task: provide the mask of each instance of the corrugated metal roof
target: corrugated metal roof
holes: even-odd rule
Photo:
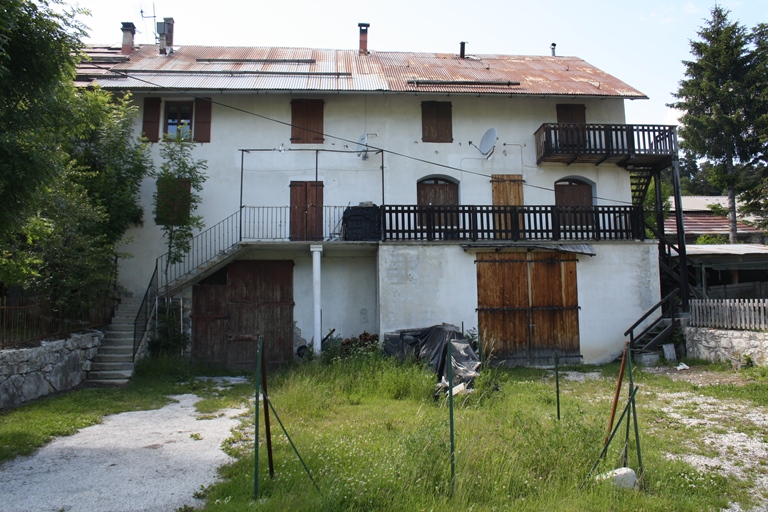
[[[705,234],[720,235],[729,235],[728,219],[723,217],[719,217],[712,214],[704,215],[687,215],[683,214],[683,223],[686,234],[697,235]],[[760,235],[764,233],[761,230],[738,221],[737,224],[737,233],[745,235]],[[674,234],[678,231],[675,217],[665,218],[664,227],[665,234]]]
[[[101,63],[97,65],[134,78],[94,77],[95,82],[108,89],[155,89],[170,88],[188,90],[245,90],[376,91],[447,94],[542,95],[641,98],[645,95],[614,77],[575,57],[487,55],[473,55],[463,59],[453,54],[397,52],[373,52],[361,56],[358,51],[297,48],[186,46],[177,48],[170,55],[160,55],[158,45],[135,48],[127,62]],[[93,54],[105,49],[92,47]]]
[[[758,255],[768,257],[768,246],[757,244],[714,244],[710,245],[686,245],[686,255],[690,256],[719,255],[739,255],[743,256],[750,255]],[[677,256],[676,252],[673,256]]]

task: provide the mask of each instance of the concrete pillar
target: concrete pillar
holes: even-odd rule
[[[322,315],[321,292],[321,261],[323,245],[310,245],[310,251],[312,252],[313,266],[313,349],[316,354],[320,354],[322,349]]]

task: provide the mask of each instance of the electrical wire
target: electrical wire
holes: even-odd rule
[[[154,82],[141,78],[129,73],[91,63],[93,67],[100,69],[153,86],[161,90],[172,91],[177,94],[199,100],[208,101],[212,104],[274,123],[294,128],[292,123],[272,118],[258,113],[217,101],[209,97],[201,96],[185,91],[181,91],[168,87],[162,86]],[[492,178],[492,176],[484,173],[463,169],[448,165],[435,162],[384,148],[366,144],[366,147],[373,151],[399,157],[432,166],[488,178]],[[304,130],[334,140],[357,145],[358,142],[328,133],[302,128]],[[593,199],[608,201],[620,204],[633,205],[631,202],[597,196],[593,196]],[[534,185],[523,182],[522,186],[552,192],[556,189]]]

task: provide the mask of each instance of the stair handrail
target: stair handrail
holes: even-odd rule
[[[156,259],[156,267],[159,279],[158,289],[168,291],[170,285],[190,275],[194,274],[196,269],[207,264],[222,253],[228,251],[242,241],[241,226],[241,216],[242,208],[224,219],[194,236],[190,242],[190,250],[185,254],[180,262],[174,263],[168,263],[169,253],[164,253]],[[202,245],[207,241],[208,245]]]
[[[135,363],[137,352],[146,333],[148,325],[153,317],[154,307],[158,290],[157,282],[158,268],[156,263],[155,269],[141,303],[134,322],[133,357]]]
[[[663,298],[648,310],[629,328],[624,332],[624,336],[630,336],[630,348],[634,345],[635,340],[640,338],[650,330],[652,326],[647,328],[641,333],[639,335],[635,335],[634,330],[658,309],[667,304],[672,304],[673,307],[669,309],[673,312],[674,308],[673,300],[678,294],[681,289],[677,288],[675,290]],[[668,315],[663,315],[659,318],[664,318]]]

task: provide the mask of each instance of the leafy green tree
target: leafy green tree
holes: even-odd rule
[[[23,223],[30,198],[40,186],[48,182],[63,171],[66,161],[60,150],[60,143],[65,139],[69,118],[69,103],[74,89],[73,80],[84,28],[75,18],[78,10],[62,12],[52,9],[51,4],[61,4],[59,0],[0,0],[0,205],[0,232]]]
[[[701,40],[691,42],[691,52],[696,60],[684,61],[686,78],[680,81],[678,91],[673,95],[679,100],[669,105],[683,111],[680,134],[682,138],[681,147],[696,157],[707,158],[713,165],[715,185],[727,190],[729,215],[729,234],[731,243],[736,243],[736,195],[740,176],[745,167],[749,167],[762,148],[755,129],[759,106],[756,93],[761,85],[757,81],[758,75],[754,69],[755,55],[750,44],[753,38],[743,25],[728,20],[728,11],[717,5],[711,10],[711,20],[697,32]]]
[[[0,249],[4,257],[0,265],[0,281],[24,287],[25,291],[41,295],[58,306],[73,312],[88,310],[108,289],[109,283],[113,280],[115,248],[106,235],[104,228],[107,218],[104,208],[91,202],[85,189],[70,178],[68,171],[55,178],[50,185],[38,188],[33,199],[37,209],[36,213],[27,217],[20,230],[5,240]]]
[[[154,209],[155,219],[162,227],[168,250],[166,273],[169,265],[181,262],[190,249],[195,230],[201,229],[204,225],[201,216],[194,214],[201,202],[200,192],[206,179],[207,160],[194,160],[192,154],[195,144],[187,138],[188,132],[184,130],[179,130],[172,136],[167,134],[160,146],[160,154],[163,161],[157,174],[157,189],[154,195]]]
[[[87,190],[89,198],[94,204],[104,208],[107,216],[105,234],[111,243],[117,243],[131,225],[140,225],[143,220],[143,210],[140,204],[140,188],[143,180],[152,170],[152,161],[147,144],[134,135],[133,125],[138,109],[132,104],[130,95],[114,96],[108,92],[97,89],[80,91],[73,100],[73,109],[76,114],[71,133],[68,150],[71,158],[77,162],[77,172],[72,177]]]

